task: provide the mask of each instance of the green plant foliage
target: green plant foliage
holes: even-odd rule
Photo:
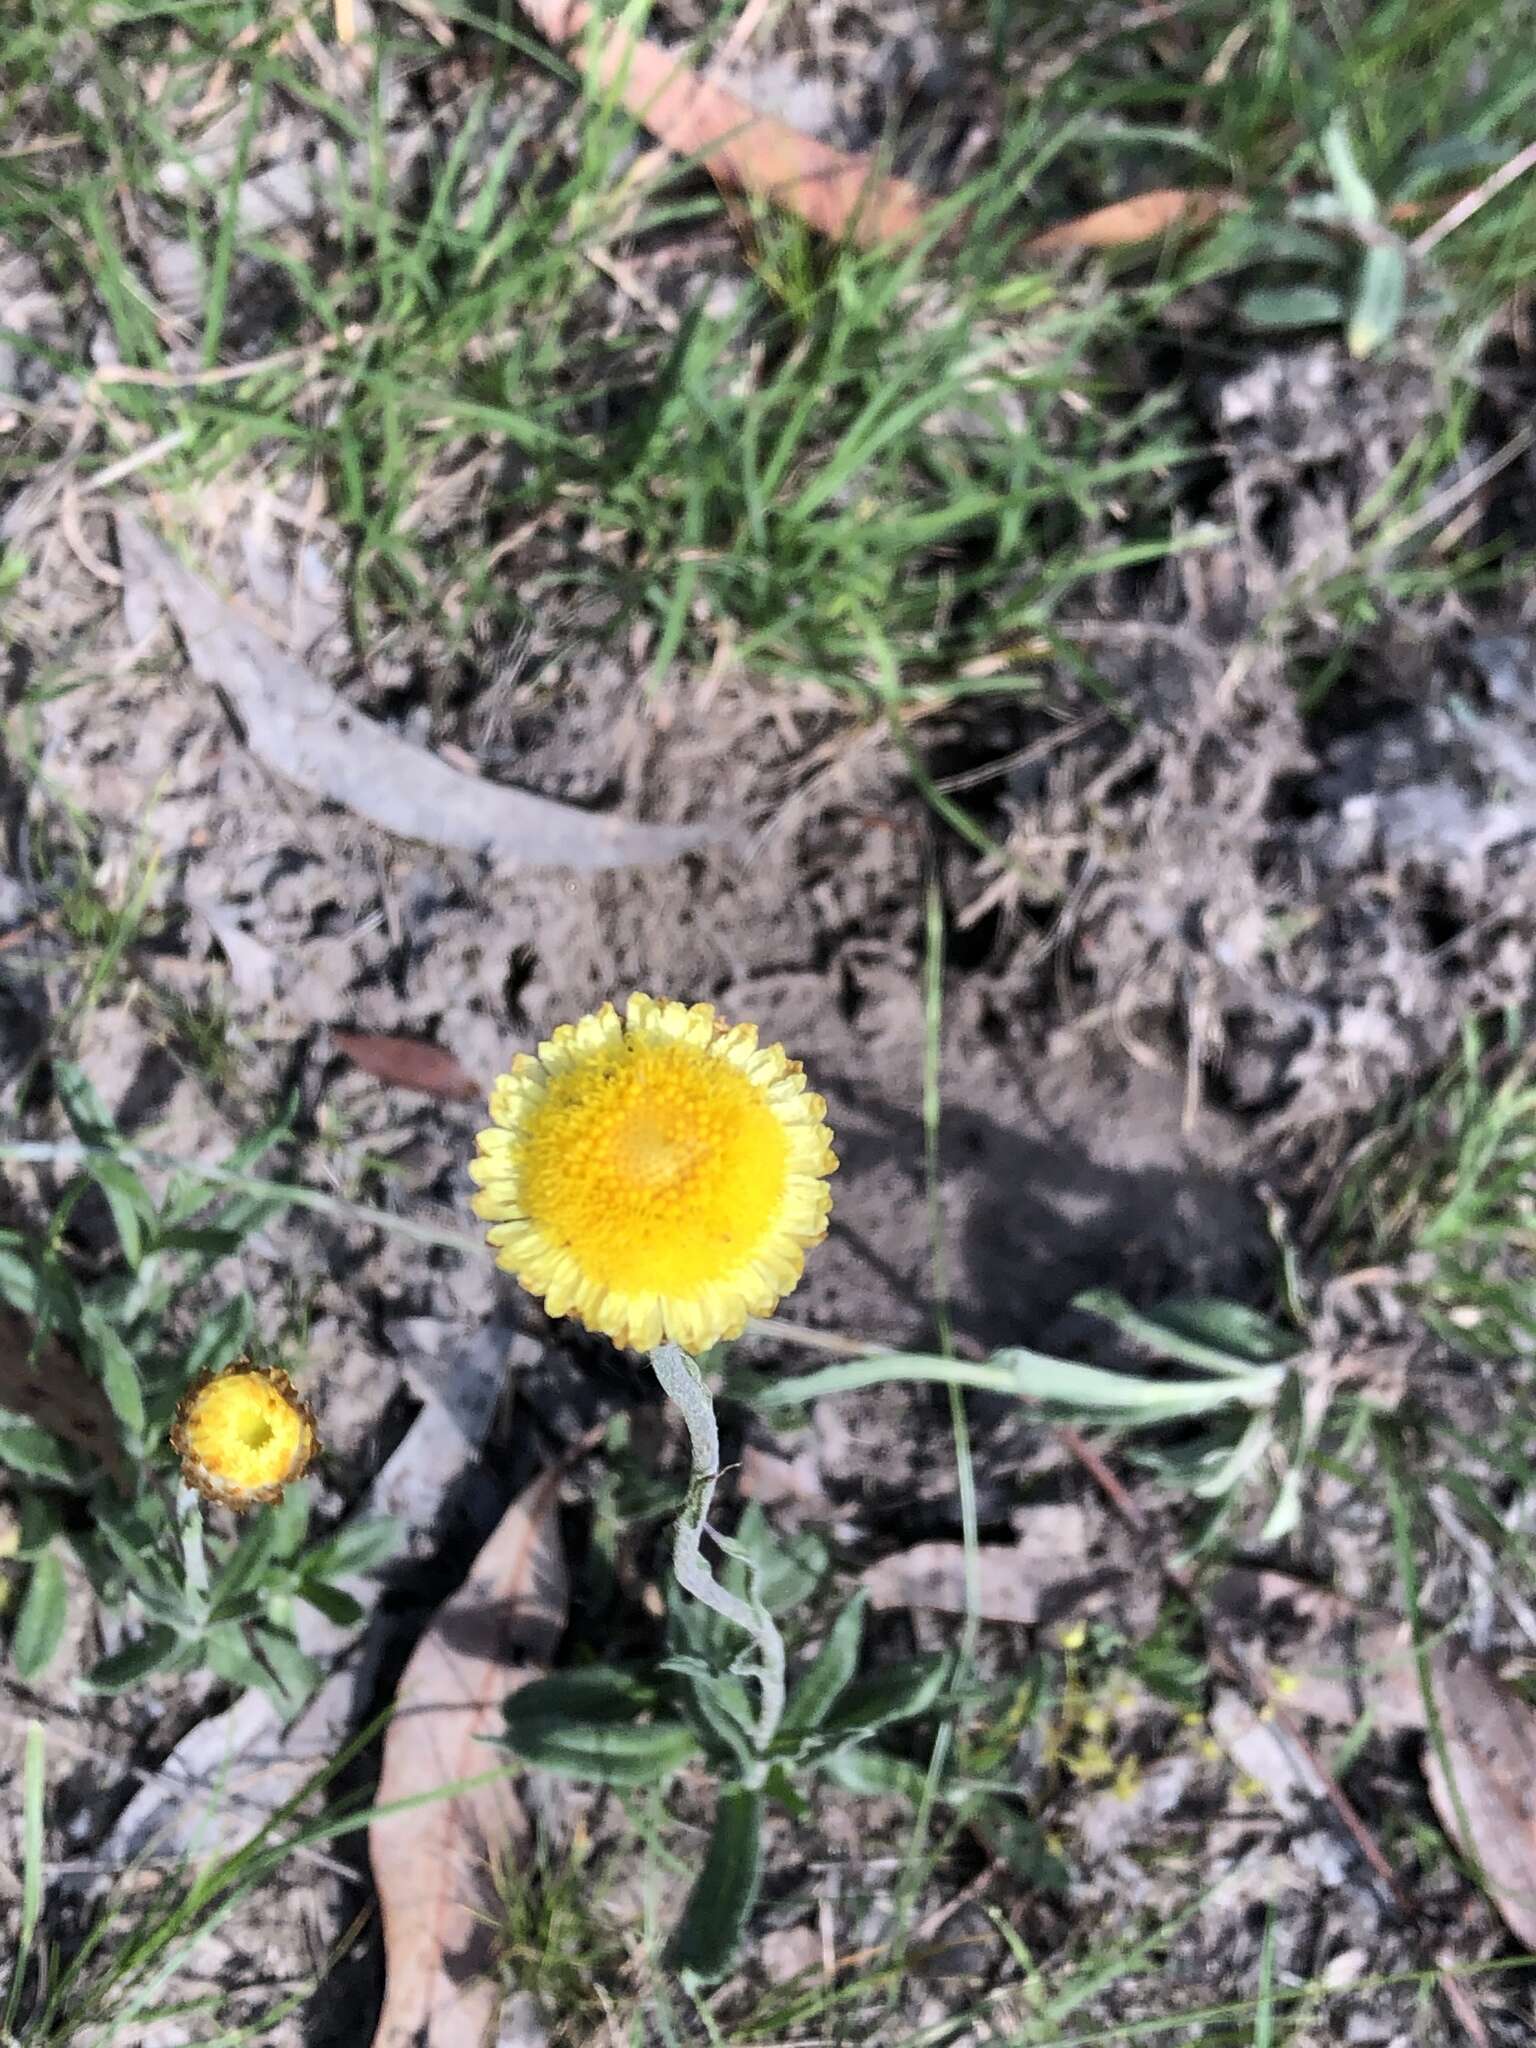
[[[732,1783],[721,1788],[706,1855],[667,1953],[671,1967],[708,1985],[723,1976],[737,1953],[756,1902],[761,1878],[764,1793],[758,1788]]]
[[[67,1591],[63,1565],[51,1551],[45,1551],[33,1565],[12,1641],[12,1655],[19,1676],[28,1682],[40,1675],[57,1650],[63,1634],[66,1618]]]
[[[1492,1357],[1536,1356],[1536,1086],[1524,1019],[1513,1009],[1500,1019],[1466,1021],[1456,1053],[1422,1086],[1396,1103],[1361,1144],[1341,1182],[1330,1222],[1336,1257],[1346,1264],[1393,1265],[1403,1292],[1439,1334],[1461,1350]]]
[[[24,1678],[42,1670],[60,1641],[63,1577],[56,1545],[69,1544],[99,1600],[128,1623],[129,1639],[95,1665],[85,1682],[102,1693],[126,1690],[155,1672],[207,1668],[231,1684],[263,1686],[290,1712],[299,1706],[318,1676],[294,1637],[294,1603],[302,1600],[343,1625],[361,1618],[357,1602],[335,1581],[378,1562],[394,1542],[388,1525],[361,1525],[307,1549],[308,1494],[300,1485],[226,1534],[178,1495],[168,1433],[180,1395],[197,1372],[230,1364],[250,1348],[254,1334],[253,1306],[243,1293],[207,1306],[207,1283],[214,1267],[284,1205],[284,1191],[225,1190],[190,1172],[174,1175],[162,1198],[153,1197],[86,1075],[65,1061],[52,1068],[59,1099],[85,1152],[78,1171],[65,1183],[47,1228],[35,1236],[0,1230],[0,1295],[31,1322],[37,1337],[55,1336],[99,1383],[117,1427],[121,1457],[108,1469],[33,1421],[0,1412],[0,1459],[19,1480],[20,1554],[32,1562],[31,1580],[12,1638],[12,1658]],[[64,1255],[65,1225],[79,1202],[100,1195],[116,1229],[120,1260],[83,1279]],[[287,1135],[279,1121],[241,1145],[225,1169],[242,1176]]]

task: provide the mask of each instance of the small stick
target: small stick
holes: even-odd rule
[[[1445,214],[1420,234],[1410,246],[1413,257],[1421,260],[1444,238],[1469,219],[1491,199],[1526,172],[1536,166],[1536,141],[1532,141],[1495,171],[1481,184],[1458,199]]]

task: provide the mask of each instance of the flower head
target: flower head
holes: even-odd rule
[[[179,1405],[171,1437],[186,1480],[207,1498],[239,1511],[278,1500],[286,1486],[306,1472],[318,1448],[313,1413],[282,1370],[242,1362],[216,1373],[203,1373],[191,1384]]]
[[[754,1024],[727,1026],[707,1003],[692,1006],[635,994],[621,1017],[612,1004],[554,1032],[533,1057],[520,1054],[490,1093],[491,1128],[481,1133],[471,1171],[481,1190],[473,1203],[502,1265],[557,1316],[570,1315],[620,1344],[647,1351],[668,1338],[693,1353],[741,1332],[749,1315],[767,1314],[800,1279],[805,1251],[825,1237],[834,1159],[823,1099],[807,1090],[803,1069],[778,1046],[760,1047]]]

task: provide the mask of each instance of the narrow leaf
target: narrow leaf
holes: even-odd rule
[[[716,1672],[700,1658],[689,1656],[669,1657],[664,1668],[681,1676],[686,1685],[685,1707],[691,1711],[707,1747],[712,1741],[724,1759],[745,1770],[754,1756],[753,1721],[749,1696],[740,1680],[726,1673]]]
[[[1250,1349],[1258,1332],[1235,1305],[1214,1303],[1177,1303],[1151,1310],[1138,1310],[1113,1290],[1095,1289],[1074,1297],[1073,1306],[1104,1318],[1156,1354],[1213,1374],[1246,1377],[1253,1371]],[[1294,1342],[1283,1353],[1270,1352],[1271,1359],[1296,1351]],[[1243,1348],[1235,1355],[1234,1337]],[[1229,1310],[1232,1320],[1219,1314],[1222,1309]]]
[[[64,1632],[67,1610],[67,1586],[61,1560],[51,1552],[45,1552],[32,1567],[27,1590],[18,1615],[11,1649],[18,1674],[28,1682],[41,1673],[57,1651]]]
[[[786,1737],[818,1730],[856,1673],[863,1637],[867,1597],[862,1588],[840,1611],[821,1646],[790,1697],[780,1729]]]
[[[389,1559],[400,1547],[402,1532],[398,1523],[388,1517],[362,1518],[344,1527],[308,1554],[307,1569],[316,1575],[330,1579],[371,1571]]]
[[[1238,301],[1238,312],[1250,326],[1260,329],[1290,329],[1315,326],[1336,326],[1344,320],[1345,304],[1339,293],[1326,287],[1300,284],[1295,286],[1257,287],[1241,295]]]
[[[26,1490],[19,1503],[19,1529],[17,1534],[16,1555],[22,1561],[34,1561],[63,1529],[63,1517],[55,1500],[40,1492]]]
[[[897,1722],[913,1719],[929,1711],[942,1693],[949,1670],[949,1658],[941,1653],[890,1664],[848,1685],[822,1723],[822,1733],[834,1737],[869,1733]]]
[[[821,1757],[817,1767],[842,1789],[857,1797],[872,1798],[897,1798],[917,1809],[925,1795],[926,1781],[924,1772],[911,1762],[858,1742],[851,1742]]]
[[[706,1984],[716,1982],[725,1974],[738,1950],[758,1895],[762,1866],[761,1837],[763,1793],[758,1789],[729,1784],[720,1793],[708,1850],[668,1951],[670,1966]]]
[[[147,1677],[171,1660],[178,1648],[178,1639],[172,1628],[155,1625],[139,1638],[96,1663],[83,1681],[88,1689],[103,1693],[119,1692]]]
[[[22,1893],[18,1935],[18,1950],[13,1969],[12,1982],[22,1980],[40,1916],[42,1902],[45,1805],[45,1731],[40,1721],[27,1722],[23,1770],[22,1833]]]
[[[77,1484],[80,1476],[55,1438],[37,1426],[0,1415],[0,1461],[27,1477],[65,1485]]]
[[[143,1394],[136,1363],[118,1333],[103,1316],[87,1310],[83,1319],[82,1349],[86,1348],[86,1338],[96,1354],[95,1360],[108,1400],[133,1445],[143,1436],[146,1421]]]
[[[594,1665],[554,1673],[525,1683],[504,1704],[504,1723],[509,1734],[520,1725],[557,1721],[563,1717],[596,1723],[630,1723],[657,1705],[657,1688],[637,1674],[619,1666]]]
[[[110,1148],[119,1142],[119,1134],[105,1102],[83,1069],[73,1062],[61,1060],[53,1062],[52,1077],[55,1094],[76,1136],[85,1144]]]
[[[700,1742],[694,1730],[680,1720],[658,1720],[645,1723],[587,1722],[519,1717],[507,1727],[506,1745],[528,1765],[556,1774],[599,1783],[634,1786],[659,1784],[699,1752]]]
[[[125,1258],[130,1266],[136,1269],[142,1257],[146,1230],[154,1221],[154,1206],[141,1181],[126,1163],[98,1152],[86,1164],[86,1169],[103,1194],[113,1219]]]
[[[1374,192],[1359,167],[1343,113],[1335,113],[1322,137],[1323,153],[1338,196],[1350,218],[1363,226],[1375,220],[1378,213],[1378,203]]]
[[[338,1627],[353,1628],[364,1618],[364,1609],[357,1599],[344,1591],[321,1580],[305,1577],[298,1586],[299,1596]]]
[[[1394,244],[1373,244],[1366,250],[1358,291],[1347,331],[1347,342],[1351,355],[1358,359],[1369,355],[1394,334],[1401,320],[1406,299],[1407,271],[1405,253]]]

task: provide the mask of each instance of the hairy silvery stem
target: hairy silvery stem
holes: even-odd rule
[[[719,1474],[719,1436],[712,1401],[696,1360],[677,1345],[667,1341],[650,1353],[652,1367],[663,1390],[682,1415],[691,1445],[691,1481],[687,1499],[675,1527],[673,1557],[676,1578],[686,1592],[749,1635],[756,1650],[760,1703],[755,1738],[759,1754],[765,1753],[778,1729],[784,1708],[786,1655],[782,1635],[758,1595],[752,1578],[752,1598],[744,1600],[719,1585],[702,1553],[702,1539]]]

